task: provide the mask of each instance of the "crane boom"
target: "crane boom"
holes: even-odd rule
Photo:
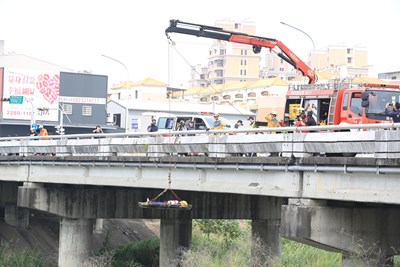
[[[271,50],[276,47],[280,49],[278,56],[287,62],[302,73],[305,76],[309,78],[309,84],[314,84],[317,79],[315,72],[284,44],[280,41],[275,39],[250,35],[243,33],[225,30],[222,28],[192,23],[183,22],[178,20],[170,20],[170,26],[165,30],[166,36],[170,33],[178,33],[220,40],[230,42],[252,45],[253,51],[256,54],[260,52],[262,47],[268,48]]]

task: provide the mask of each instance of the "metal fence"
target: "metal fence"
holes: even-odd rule
[[[400,156],[400,135],[398,129],[400,124],[364,124],[333,126],[290,127],[212,131],[185,131],[162,133],[149,133],[145,132],[135,133],[67,135],[58,135],[42,137],[14,137],[0,138],[0,152],[2,156],[16,155],[23,156],[139,156],[159,158],[171,156],[236,157],[265,157],[270,156],[291,157],[328,156],[332,155],[339,156],[360,156],[382,158],[396,158]]]

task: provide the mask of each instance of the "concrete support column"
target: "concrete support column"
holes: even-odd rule
[[[280,219],[268,219],[266,220],[252,220],[252,233],[253,241],[252,254],[254,259],[261,260],[261,263],[265,263],[268,259],[266,258],[272,259],[277,258],[281,256],[281,242],[280,223]]]
[[[324,206],[296,205],[294,203],[291,205],[284,205],[282,209],[282,225],[281,230],[283,236],[323,249],[341,251],[343,255],[343,266],[393,266],[393,255],[396,255],[400,249],[400,229],[397,224],[400,220],[400,212],[398,208],[362,207],[344,207]]]
[[[94,231],[97,233],[102,233],[103,231],[103,221],[104,219],[99,218],[101,219],[97,219],[95,220],[95,224]]]
[[[60,222],[59,245],[59,250],[58,267],[79,267],[84,266],[85,259],[87,259],[92,248],[91,246],[93,230],[93,223],[94,223],[92,219],[78,219],[62,218]]]
[[[26,228],[29,224],[29,209],[24,208],[20,208],[14,203],[7,203],[5,206],[4,214],[4,218],[5,222],[11,226],[21,228]]]
[[[190,248],[191,244],[192,236],[192,221],[188,216],[184,218],[166,219],[161,219],[160,226],[160,267],[173,267],[180,266],[179,263],[180,254],[179,249],[182,248]]]

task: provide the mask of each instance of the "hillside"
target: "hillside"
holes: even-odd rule
[[[0,218],[0,243],[7,243],[16,248],[21,250],[28,249],[35,249],[41,253],[44,257],[57,261],[58,257],[59,218],[55,217],[49,217],[42,214],[36,214],[30,218],[30,225],[25,229],[19,229],[10,226],[5,223],[3,218]],[[103,232],[98,232],[94,231],[93,236],[93,251],[97,252],[103,247],[103,243],[108,232],[109,234],[109,244],[112,248],[148,238],[154,236],[159,236],[159,220],[150,220],[106,219],[103,222]]]

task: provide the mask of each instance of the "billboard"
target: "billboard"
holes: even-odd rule
[[[36,121],[58,121],[59,87],[60,74],[56,71],[51,71],[5,68],[4,71],[3,98],[10,98],[10,102],[3,102],[3,119],[27,120]]]

